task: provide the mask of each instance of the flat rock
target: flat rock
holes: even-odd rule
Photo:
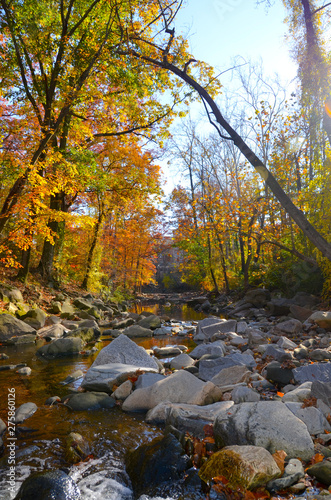
[[[158,316],[154,315],[150,315],[142,319],[138,322],[138,325],[144,328],[154,330],[157,328],[160,328],[161,324],[161,320]]]
[[[315,363],[295,368],[293,371],[294,378],[296,382],[301,383],[308,381],[312,382],[317,381],[329,383],[331,382],[331,363]]]
[[[235,353],[226,356],[222,358],[210,359],[204,359],[199,362],[199,376],[202,380],[206,381],[210,380],[218,374],[222,369],[237,365],[242,365],[248,368],[253,368],[257,365],[252,355],[248,354]]]
[[[139,346],[125,335],[121,334],[104,348],[99,353],[92,366],[92,368],[100,365],[104,365],[112,363],[116,363],[132,365],[139,367],[150,368],[158,371],[158,365],[155,359],[150,356],[143,347]]]
[[[220,475],[226,478],[228,486],[233,489],[241,488],[250,490],[263,486],[270,481],[280,476],[281,472],[274,459],[270,453],[262,447],[254,446],[228,446],[213,454],[202,466],[199,472],[199,476],[204,482],[208,483],[215,477]]]
[[[273,344],[268,344],[266,348],[262,357],[264,359],[268,356],[270,356],[281,363],[286,360],[292,358],[291,354],[285,351],[284,349],[277,345]]]
[[[254,403],[243,403],[235,405],[230,409],[223,413],[219,413],[215,420],[214,427],[214,433],[216,442],[219,446],[240,445],[249,445],[260,446],[267,449],[270,453],[274,453],[278,450],[284,450],[287,454],[289,458],[300,458],[306,461],[310,460],[314,453],[314,445],[306,426],[301,420],[294,416],[292,412],[282,402],[276,401],[262,401]]]
[[[252,389],[246,386],[237,386],[232,390],[231,397],[235,404],[246,402],[256,402],[260,400],[260,394],[255,391]]]
[[[26,334],[36,334],[36,330],[22,321],[8,314],[0,314],[0,342],[5,341],[15,336],[20,336]]]
[[[214,384],[221,388],[225,386],[234,385],[243,382],[247,382],[247,381],[252,373],[247,369],[245,365],[235,365],[228,368],[222,369],[218,374],[214,376],[211,380]]]
[[[128,377],[134,376],[141,371],[158,372],[158,365],[156,368],[120,363],[108,363],[110,364],[92,366],[86,373],[81,385],[82,388],[94,391],[98,391],[113,392],[113,387],[114,385],[118,386],[128,379]]]
[[[224,334],[233,331],[235,331],[237,322],[236,320],[223,320],[217,319],[217,321],[211,321],[207,322],[206,320],[213,320],[213,318],[205,318],[203,321],[199,321],[194,339],[195,341],[202,340],[210,340],[214,335],[219,334]]]
[[[295,335],[301,332],[303,328],[303,324],[299,320],[295,319],[292,319],[278,323],[275,327],[271,329],[271,332],[277,334],[277,333],[284,334],[282,333],[288,334]]]
[[[297,346],[297,344],[291,340],[284,336],[281,336],[277,343],[278,346],[283,349],[295,349]]]
[[[201,381],[197,377],[185,370],[179,370],[162,380],[144,389],[137,389],[127,398],[123,404],[122,409],[126,411],[147,411],[156,406],[163,401],[167,401],[175,403],[183,403],[203,405],[210,404],[221,399],[222,393],[212,382],[206,383]]]
[[[189,355],[185,353],[181,353],[181,354],[172,359],[170,363],[170,368],[173,369],[178,370],[184,368],[191,367],[189,366],[194,366],[195,362]]]
[[[153,351],[155,355],[160,357],[173,356],[177,356],[181,354],[183,354],[182,353],[181,349],[177,346],[166,346],[164,347],[155,347],[153,350]]]

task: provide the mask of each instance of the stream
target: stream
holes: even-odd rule
[[[9,360],[0,360],[0,365],[25,363],[33,370],[30,376],[21,376],[14,370],[0,371],[0,416],[6,423],[8,419],[7,405],[9,389],[15,390],[15,405],[17,409],[22,403],[33,402],[38,406],[38,410],[25,422],[18,426],[15,460],[15,486],[12,492],[8,490],[8,479],[9,469],[7,453],[7,432],[4,436],[5,453],[0,460],[0,500],[8,500],[14,498],[22,483],[30,474],[47,469],[64,469],[75,481],[80,489],[82,500],[130,500],[134,498],[128,477],[124,465],[124,457],[126,453],[142,444],[149,442],[156,436],[162,435],[162,430],[144,422],[144,414],[126,414],[119,408],[75,412],[62,405],[46,406],[45,401],[52,396],[62,397],[69,393],[69,388],[79,388],[82,378],[67,386],[59,384],[78,369],[86,373],[100,350],[108,344],[110,340],[102,337],[96,345],[99,351],[89,357],[65,357],[47,361],[36,356],[37,349],[44,344],[43,339],[34,344],[0,347],[0,351],[8,354]],[[70,432],[78,432],[89,440],[92,446],[92,457],[88,461],[69,467],[64,458],[64,442]],[[184,305],[174,305],[170,307],[148,304],[135,306],[135,311],[139,312],[143,310],[170,317],[188,324],[192,321],[202,319],[206,315],[198,313]],[[187,345],[191,351],[196,345],[190,338],[183,336],[169,336],[137,339],[137,344],[147,348],[177,344]],[[174,495],[157,497],[162,498],[198,498],[198,496],[180,496],[174,484]],[[147,500],[151,497],[143,495],[140,500]]]

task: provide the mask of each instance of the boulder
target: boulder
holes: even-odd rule
[[[124,334],[130,338],[148,337],[152,337],[154,332],[150,329],[141,326],[137,324],[128,327],[123,330],[123,334]]]
[[[52,324],[54,325],[44,327],[39,330],[38,331],[38,336],[43,338],[47,337],[56,338],[61,338],[67,331],[67,329],[61,324]]]
[[[121,334],[100,351],[92,366],[93,367],[114,363],[126,364],[144,368],[150,368],[155,371],[159,371],[157,362],[150,356],[143,347],[139,346],[125,335]]]
[[[281,336],[277,343],[278,346],[283,349],[295,349],[297,346],[297,344],[291,340],[284,336]]]
[[[252,389],[246,386],[237,386],[232,390],[231,397],[235,404],[246,402],[255,402],[260,400],[260,394],[255,391]]]
[[[331,363],[315,363],[295,368],[293,371],[294,378],[296,382],[301,384],[304,382],[308,381],[312,382],[317,381],[329,383],[331,382]]]
[[[183,353],[182,352],[182,351],[178,346],[174,345],[175,346],[155,347],[154,347],[153,351],[155,355],[160,357],[177,356]]]
[[[327,383],[317,380],[312,382],[311,387],[311,396],[312,396],[323,401],[323,403],[330,407],[331,407],[331,387],[330,383]]]
[[[82,388],[92,391],[100,391],[112,393],[114,385],[118,386],[124,382],[130,377],[137,376],[143,371],[158,373],[158,366],[154,368],[144,366],[124,364],[125,363],[110,363],[106,365],[92,365],[90,369],[86,373],[81,385]]]
[[[288,359],[292,358],[291,354],[287,352],[282,348],[277,345],[273,344],[268,344],[263,354],[262,359],[264,359],[268,356],[269,357],[270,356],[281,363]]]
[[[251,490],[263,486],[270,481],[280,476],[281,472],[277,464],[272,456],[267,450],[262,447],[254,446],[228,446],[213,454],[202,466],[199,472],[199,477],[206,483],[211,482],[212,478],[221,475],[228,481],[227,484],[231,489],[237,490],[238,488]]]
[[[148,387],[154,384],[154,383],[164,379],[166,377],[165,376],[159,373],[148,372],[140,375],[139,375],[138,379],[135,384],[135,388],[138,389]]]
[[[292,369],[288,368],[282,368],[282,364],[277,361],[271,361],[266,367],[266,376],[267,380],[284,386],[288,384],[292,381],[294,377]]]
[[[300,402],[302,403],[303,401],[311,396],[311,389],[312,383],[310,382],[305,382],[291,391],[285,394],[284,395],[282,399],[283,402]]]
[[[252,373],[243,365],[235,365],[228,368],[222,369],[218,374],[214,376],[211,380],[215,385],[221,388],[223,387],[230,386],[243,382],[247,382],[247,381]]]
[[[78,411],[89,410],[94,409],[94,410],[102,408],[110,408],[114,407],[116,403],[114,398],[113,398],[106,393],[100,392],[87,392],[83,393],[70,394],[62,399],[66,406],[73,410]]]
[[[311,309],[305,308],[295,304],[294,304],[290,306],[290,311],[292,316],[302,322],[306,321],[312,314],[312,313]]]
[[[201,439],[205,437],[204,426],[213,424],[216,416],[221,411],[225,411],[233,406],[233,401],[223,401],[203,406],[188,404],[180,404],[164,402],[149,410],[146,416],[146,421],[149,423],[171,425],[180,431],[185,433],[187,432],[196,437]]]
[[[124,402],[122,408],[125,411],[147,411],[162,402],[167,401],[175,403],[184,403],[202,405],[210,404],[221,399],[223,393],[215,385],[210,382],[206,383],[200,380],[192,374],[184,370],[179,370],[166,378],[146,388],[135,390]]]
[[[65,439],[65,458],[68,463],[75,464],[84,460],[91,454],[91,450],[90,445],[87,439],[80,434],[75,432],[71,432]]]
[[[34,308],[36,309],[30,309],[25,315],[20,317],[24,320],[25,324],[26,323],[36,330],[38,330],[43,327],[44,327],[47,315],[46,314],[43,310],[39,308]]]
[[[209,340],[216,334],[223,334],[227,333],[231,331],[235,331],[237,322],[236,320],[225,320],[210,318],[206,318],[203,320],[199,321],[194,339],[196,341],[200,340],[204,341]]]
[[[322,461],[311,466],[307,469],[307,472],[310,476],[315,478],[320,482],[326,485],[326,486],[330,486],[331,484],[331,462],[327,460]],[[324,497],[327,499],[328,497],[329,496]]]
[[[302,421],[293,415],[286,405],[279,401],[261,401],[254,403],[243,403],[235,405],[230,409],[225,412],[219,413],[215,420],[214,427],[214,433],[216,442],[219,446],[244,445],[249,445],[260,446],[266,449],[271,453],[275,453],[278,450],[284,450],[287,454],[288,458],[300,458],[306,461],[310,460],[314,453],[314,445],[306,426]]]
[[[91,301],[88,300],[81,297],[78,297],[73,301],[73,305],[77,308],[81,310],[85,310],[86,311],[91,308],[92,304]]]
[[[284,298],[280,298],[278,299],[273,299],[267,303],[268,310],[269,310],[271,315],[276,316],[285,316],[289,314],[291,305],[293,305],[294,301]]]
[[[253,368],[257,365],[252,355],[248,354],[234,353],[221,358],[211,359],[206,359],[200,360],[199,365],[199,376],[202,380],[206,381],[210,380],[218,374],[222,369],[237,365],[242,365],[248,368]]]
[[[285,404],[289,410],[297,417],[306,424],[308,431],[310,435],[315,435],[323,433],[326,431],[330,432],[331,430],[330,425],[321,411],[317,408],[313,406],[302,408],[302,403],[289,402]]]
[[[44,345],[37,350],[37,354],[44,357],[49,358],[59,357],[64,356],[71,355],[75,355],[79,354],[83,347],[83,342],[80,338],[70,337],[65,338],[56,339],[49,344]]]
[[[327,312],[321,311],[315,311],[308,319],[308,321],[312,323],[316,323],[319,327],[323,328],[328,331],[330,331],[331,329],[331,311],[325,311]]]
[[[277,335],[284,335],[282,334],[291,335],[295,335],[301,332],[303,328],[303,324],[299,320],[295,319],[289,319],[291,320],[284,321],[279,323],[271,329],[269,333]]]
[[[190,356],[194,359],[199,359],[206,354],[210,354],[215,355],[220,357],[225,355],[226,351],[226,344],[221,340],[215,342],[204,344],[199,345],[193,349],[190,353]]]
[[[154,330],[161,327],[161,320],[158,316],[154,315],[150,315],[142,319],[138,322],[138,325],[142,327],[142,328]]]
[[[173,435],[169,434],[168,435],[155,438],[150,443],[144,444],[133,450],[127,453],[125,460],[126,464],[126,469],[130,478],[136,499],[143,493],[148,495],[154,497],[156,493],[156,489],[160,484],[165,483],[169,486],[175,481],[179,480],[183,472],[190,466],[189,461],[177,439]]]
[[[14,500],[33,500],[37,498],[40,500],[60,499],[71,500],[80,500],[81,497],[79,489],[74,481],[66,473],[61,470],[53,470],[49,471],[36,472],[24,480]]]
[[[6,341],[12,337],[16,336],[20,336],[26,334],[36,334],[36,330],[22,321],[8,314],[0,314],[0,342]]]
[[[171,360],[170,364],[170,368],[173,369],[178,370],[184,368],[191,367],[189,366],[194,366],[194,361],[189,355],[185,353],[181,353],[173,359]]]
[[[65,337],[69,336],[70,337],[80,338],[83,342],[83,343],[87,343],[92,342],[100,338],[101,334],[101,332],[98,326],[92,327],[84,327],[82,326],[65,334]]]

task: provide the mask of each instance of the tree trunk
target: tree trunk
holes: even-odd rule
[[[102,222],[102,214],[100,211],[98,218],[98,219],[94,227],[93,237],[91,245],[89,251],[87,260],[86,269],[85,275],[82,284],[82,288],[86,290],[87,290],[87,287],[91,272],[93,263],[93,259],[94,251],[96,247]]]

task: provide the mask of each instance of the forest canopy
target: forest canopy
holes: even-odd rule
[[[136,292],[154,279],[157,256],[169,246],[169,237],[181,253],[180,264],[171,276],[164,277],[163,286],[175,287],[178,280],[194,287],[227,292],[237,287],[264,286],[284,290],[320,292],[323,281],[325,295],[331,287],[330,202],[330,163],[331,114],[329,49],[325,35],[330,5],[322,2],[303,0],[283,1],[288,13],[287,24],[298,72],[296,89],[289,96],[276,80],[265,79],[261,68],[253,64],[234,68],[241,89],[228,100],[221,79],[207,62],[197,60],[189,52],[187,40],[176,33],[174,23],[182,1],[51,0],[0,0],[0,123],[0,178],[0,261],[2,266],[14,269],[23,281],[32,269],[52,284],[76,282],[93,291],[106,289]],[[173,190],[165,207],[173,213],[171,227],[166,227],[161,209],[162,179],[159,163],[163,153],[186,174],[187,182]],[[184,118],[193,99],[201,99],[216,133],[208,135],[200,133],[196,125]],[[171,123],[175,120],[181,133],[171,135]]]

